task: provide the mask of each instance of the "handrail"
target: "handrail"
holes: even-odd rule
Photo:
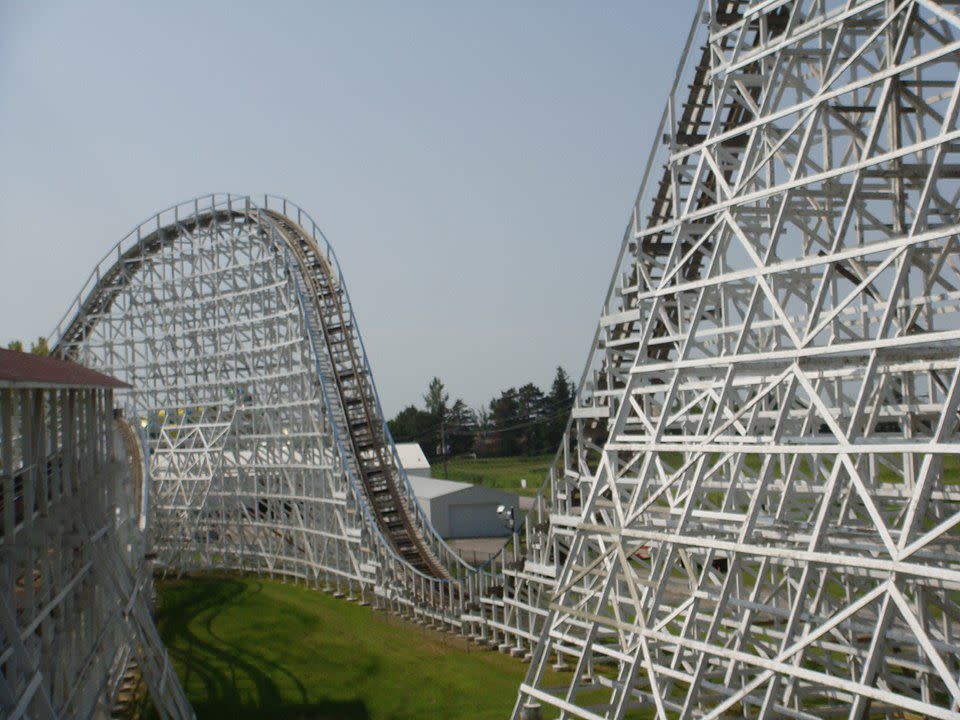
[[[122,256],[126,242],[136,236],[139,243],[144,229],[149,225],[155,225],[157,229],[179,222],[179,209],[193,205],[198,216],[200,200],[210,199],[210,211],[230,206],[231,199],[243,197],[227,193],[212,193],[205,195],[197,196],[189,200],[172,205],[155,213],[134,227],[108,250],[97,262],[82,285],[80,290],[68,306],[47,338],[50,347],[54,347],[57,340],[61,337],[66,321],[77,314],[92,288],[96,286],[104,272],[103,268],[112,268],[116,263],[112,258],[116,254],[118,261]],[[164,216],[173,215],[172,221],[163,221]],[[131,243],[127,250],[132,249],[137,243]]]

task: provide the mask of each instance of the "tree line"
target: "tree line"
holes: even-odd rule
[[[29,352],[38,355],[49,355],[49,348],[46,338],[41,336],[36,341],[32,343]],[[8,344],[7,349],[22,352],[24,352],[24,346],[22,341],[18,340],[14,340]]]
[[[475,452],[479,456],[533,455],[553,452],[559,444],[573,403],[575,388],[566,372],[559,366],[549,390],[545,392],[532,383],[503,390],[486,405],[475,409],[468,407],[461,398],[452,401],[444,384],[437,376],[431,380],[423,399],[423,407],[411,405],[400,411],[388,424],[394,442],[418,442],[431,460]]]

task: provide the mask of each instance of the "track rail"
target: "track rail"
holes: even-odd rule
[[[450,574],[417,530],[408,502],[401,491],[400,479],[378,409],[371,378],[359,347],[351,311],[345,301],[344,292],[327,259],[307,232],[293,221],[277,211],[262,210],[276,225],[295,257],[305,283],[309,300],[305,314],[307,323],[322,334],[329,359],[328,370],[337,390],[333,402],[337,405],[336,422],[342,437],[348,438],[352,452],[348,460],[363,486],[380,529],[400,556],[418,570],[439,578],[451,578]]]

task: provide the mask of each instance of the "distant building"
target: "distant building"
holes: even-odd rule
[[[419,443],[395,443],[397,453],[399,457],[401,466],[406,470],[408,474],[412,473],[427,477],[431,475],[431,467]]]
[[[502,505],[513,509],[515,518],[520,522],[518,495],[487,487],[468,483],[431,478],[408,473],[414,493],[437,532],[446,539],[510,536],[511,531],[497,511],[498,506]]]
[[[419,443],[397,443],[396,447],[401,465],[407,473],[417,499],[435,528],[442,537],[449,539],[509,536],[511,531],[497,512],[498,505],[511,506],[519,523],[519,500],[517,495],[503,491],[474,484],[432,478],[430,465]]]

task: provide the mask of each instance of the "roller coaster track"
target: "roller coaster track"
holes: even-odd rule
[[[955,717],[960,708],[958,494],[945,469],[960,453],[956,424],[960,395],[960,265],[956,260],[960,86],[960,21],[951,3],[928,0],[785,0],[774,2],[713,0],[698,7],[636,197],[562,446],[512,548],[481,569],[463,563],[430,526],[395,455],[342,274],[331,248],[308,215],[284,199],[213,195],[167,209],[134,230],[99,264],[54,335],[59,353],[124,379],[133,389],[119,396],[128,416],[139,420],[150,448],[150,534],[162,569],[227,568],[279,574],[400,612],[531,660],[513,717],[538,718],[543,706],[562,717],[621,719],[643,705],[660,717]],[[547,668],[553,660],[571,670],[559,690]]]
[[[312,234],[277,210],[256,207],[248,199],[210,198],[212,207],[202,211],[195,200],[193,214],[179,215],[190,203],[175,208],[173,222],[146,231],[140,226],[137,241],[123,251],[118,245],[116,262],[95,272],[85,298],[58,339],[55,352],[74,358],[99,319],[109,315],[117,297],[124,293],[127,283],[155,257],[188,233],[215,233],[223,226],[251,227],[282,251],[288,274],[297,276],[290,290],[298,299],[324,393],[325,411],[333,432],[330,441],[339,448],[347,474],[358,483],[360,502],[369,506],[378,531],[392,551],[415,571],[447,582],[435,595],[448,597],[457,590],[452,578],[469,576],[475,571],[450,550],[425,519],[393,450],[341,275],[331,263],[332,252],[314,225]],[[267,198],[284,208],[291,207],[302,220],[304,213],[285,201]]]
[[[549,521],[534,525],[530,570],[512,573],[516,597],[547,597],[550,611],[534,624],[539,641],[513,717],[532,717],[544,706],[563,717],[625,717],[638,702],[663,717],[954,717],[960,708],[960,689],[955,684],[957,615],[934,572],[952,589],[960,584],[955,489],[933,455],[957,453],[957,269],[953,249],[957,193],[944,159],[953,152],[960,82],[957,9],[950,3],[719,2],[699,14],[661,121],[623,244],[563,447],[550,474]],[[862,568],[863,556],[897,558],[895,547],[918,546],[936,536],[943,542],[916,566],[914,578]],[[546,673],[551,659],[572,663],[573,676],[559,687]],[[913,477],[924,466],[931,504],[917,498]],[[878,467],[877,447],[898,447]],[[915,618],[953,618],[936,629]],[[913,514],[930,513],[920,529]],[[933,370],[922,378],[907,367]],[[659,184],[646,183],[661,168]]]
[[[351,467],[362,482],[381,530],[401,557],[417,569],[437,577],[451,577],[414,526],[408,500],[401,491],[399,474],[385,431],[384,419],[380,417],[371,377],[356,338],[350,308],[345,306],[343,289],[339,286],[328,262],[315,243],[303,229],[278,212],[267,210],[265,214],[276,223],[303,273],[308,299],[317,301],[306,304],[306,323],[322,335],[327,352],[323,360],[336,389],[331,398],[334,418],[342,437],[349,437],[352,451],[348,456]]]

